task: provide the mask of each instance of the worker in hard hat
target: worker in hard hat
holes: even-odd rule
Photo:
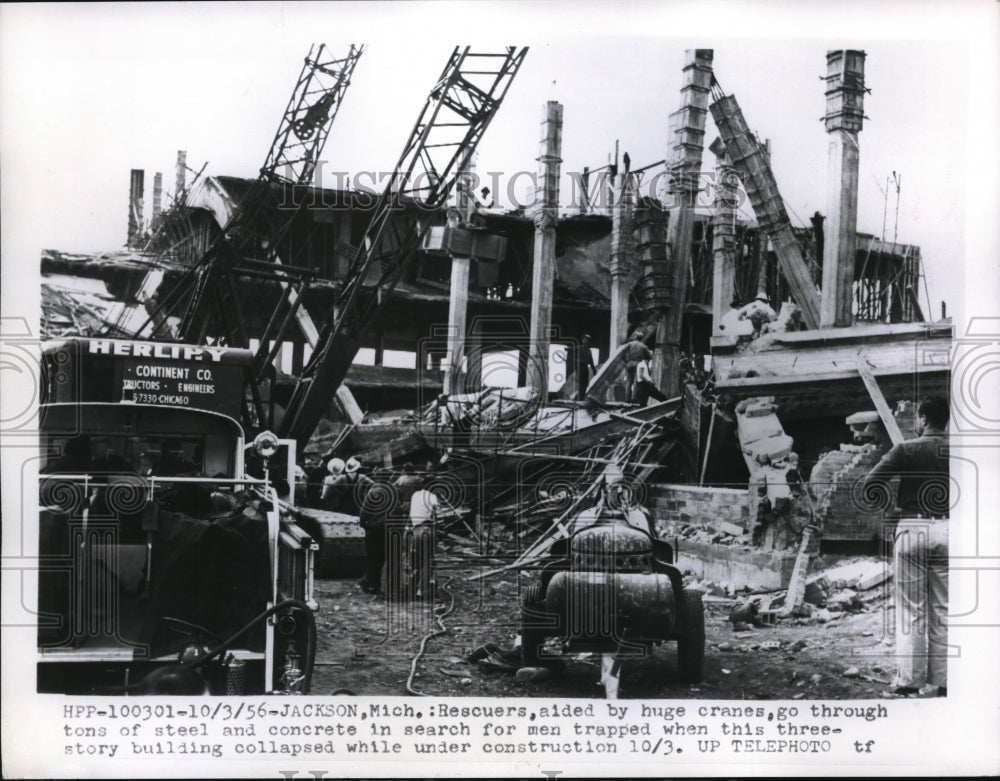
[[[322,491],[320,499],[323,508],[334,512],[341,512],[343,507],[347,488],[347,482],[345,474],[345,463],[342,459],[334,457],[329,460],[327,464],[328,473],[323,480]]]
[[[383,594],[382,578],[386,557],[386,521],[388,510],[393,504],[394,489],[385,482],[377,483],[361,471],[361,463],[352,457],[347,460],[344,468],[345,492],[344,512],[357,516],[359,524],[365,532],[364,542],[366,558],[365,573],[358,584],[364,593]]]

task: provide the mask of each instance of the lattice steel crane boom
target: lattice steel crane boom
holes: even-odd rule
[[[280,241],[292,223],[296,211],[287,212],[281,222],[273,223],[261,213],[267,202],[266,196],[273,185],[311,185],[318,160],[364,47],[352,45],[347,55],[341,58],[331,56],[324,44],[311,47],[258,178],[199,263],[194,291],[188,302],[179,331],[182,341],[204,342],[209,313],[213,311],[223,320],[227,339],[231,345],[246,346],[249,340],[243,329],[229,273],[236,267],[258,259],[270,264],[281,263],[275,253]],[[256,271],[266,273],[267,269],[257,267]]]
[[[527,48],[508,47],[502,52],[472,52],[470,47],[456,47],[428,96],[392,174],[375,207],[361,243],[347,273],[335,307],[335,317],[326,326],[292,396],[279,430],[281,435],[304,441],[310,437],[340,382],[344,379],[367,329],[385,305],[387,297],[410,264],[427,231],[434,211],[444,205],[456,182],[462,162],[472,154],[500,106],[527,53]],[[377,281],[370,286],[364,283],[379,263],[381,268]]]

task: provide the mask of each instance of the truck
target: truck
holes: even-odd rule
[[[42,343],[39,444],[37,691],[49,694],[292,694],[309,692],[316,648],[313,577],[317,540],[296,521],[292,508],[296,444],[263,430],[250,442],[242,424],[251,394],[252,351],[228,347],[104,338],[70,338]]]

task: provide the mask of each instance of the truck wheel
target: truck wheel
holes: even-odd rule
[[[540,584],[531,584],[525,591],[522,601],[521,624],[520,628],[522,667],[537,667],[540,663],[539,655],[541,646],[545,639],[545,630],[539,626],[542,619],[538,615],[544,611],[544,604],[542,590]]]
[[[705,647],[705,625],[704,608],[701,591],[684,590],[682,599],[683,611],[681,615],[682,629],[677,641],[677,655],[679,672],[686,681],[693,683],[699,682],[702,677]]]

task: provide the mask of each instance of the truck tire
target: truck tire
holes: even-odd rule
[[[677,641],[677,651],[678,667],[681,677],[688,682],[698,683],[702,678],[705,650],[705,619],[702,592],[694,590],[684,590],[682,598],[683,611],[681,617],[682,629]]]
[[[523,596],[520,627],[521,641],[521,651],[522,667],[537,667],[540,663],[540,649],[545,639],[545,630],[539,626],[540,620],[539,613],[544,611],[543,593],[540,584],[531,584],[526,589]]]

